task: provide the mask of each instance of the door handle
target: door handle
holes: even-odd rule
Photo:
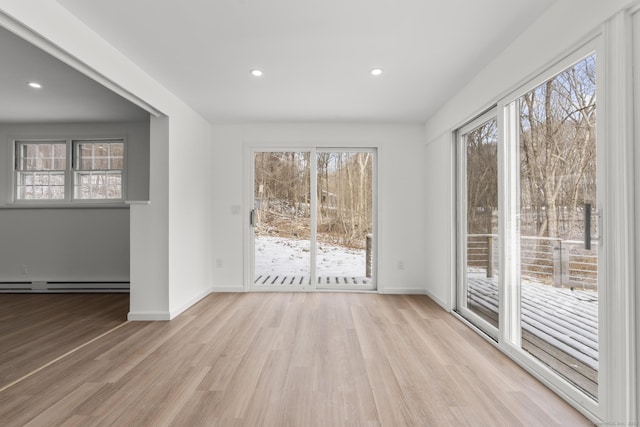
[[[592,206],[590,203],[584,203],[584,229],[585,227],[584,236],[584,250],[591,250],[591,228]]]
[[[255,209],[252,209],[250,212],[249,223],[250,221],[250,226],[255,227]]]

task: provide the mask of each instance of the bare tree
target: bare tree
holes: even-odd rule
[[[523,226],[539,236],[571,236],[578,220],[580,204],[595,199],[595,114],[596,108],[595,85],[595,56],[590,56],[520,98],[520,117],[521,133],[520,138],[521,160],[521,203],[526,215]],[[560,228],[561,218],[565,218],[569,226]]]

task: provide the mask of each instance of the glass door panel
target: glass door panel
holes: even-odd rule
[[[598,382],[598,253],[595,239],[597,235],[596,148],[596,104],[595,55],[591,55],[524,95],[518,99],[520,124],[519,145],[520,169],[519,175],[520,207],[520,327],[522,348],[561,376],[592,397],[597,398]]]
[[[316,264],[318,288],[345,289],[375,289],[373,257],[373,152],[332,152],[317,152],[317,259]]]
[[[257,152],[254,156],[254,208],[252,212],[252,220],[254,236],[254,286],[310,286],[312,273],[311,264],[311,207],[310,152]]]
[[[461,239],[459,247],[462,253],[460,255],[457,310],[462,315],[495,338],[499,324],[499,289],[498,282],[499,264],[498,249],[499,241],[498,218],[498,153],[497,120],[494,112],[473,122],[461,130],[459,134],[460,163],[459,168],[460,219],[459,223]]]

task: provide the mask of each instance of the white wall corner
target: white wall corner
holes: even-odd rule
[[[453,308],[452,305],[444,301],[433,293],[427,289],[423,293],[430,298],[446,311],[451,312]]]
[[[186,310],[200,301],[205,298],[213,292],[213,289],[210,288],[202,292],[191,299],[176,309],[169,312],[169,320],[174,319]]]
[[[246,292],[245,287],[242,285],[217,285],[212,288],[211,293],[239,293]]]

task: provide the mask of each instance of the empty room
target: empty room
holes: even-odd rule
[[[159,426],[286,426],[355,425],[493,426],[638,425],[640,294],[637,289],[640,193],[640,1],[632,0],[347,1],[297,2],[289,0],[165,1],[0,0],[0,176],[0,424],[10,426]]]

